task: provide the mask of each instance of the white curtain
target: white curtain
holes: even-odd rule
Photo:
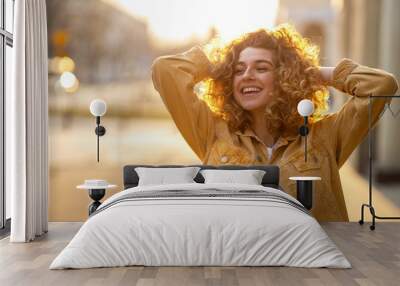
[[[48,69],[46,5],[44,0],[16,0],[15,4],[14,33],[14,52],[13,89],[11,96],[6,98],[6,185],[11,191],[11,231],[10,242],[27,242],[32,240],[46,232],[48,228],[48,85]]]

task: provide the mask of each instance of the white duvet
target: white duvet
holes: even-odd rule
[[[350,264],[342,253],[330,239],[315,219],[310,215],[289,204],[260,198],[232,197],[185,197],[138,199],[122,201],[112,204],[117,200],[132,193],[150,191],[191,190],[207,192],[205,189],[215,188],[219,191],[260,190],[284,197],[298,204],[296,200],[279,190],[262,186],[229,184],[194,184],[184,184],[134,187],[116,194],[105,201],[100,207],[99,212],[87,220],[72,240],[50,265],[50,269],[108,267],[134,265],[158,266],[277,266],[351,268]]]

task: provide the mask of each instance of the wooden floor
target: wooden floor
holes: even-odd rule
[[[229,286],[240,285],[347,285],[400,285],[400,223],[392,222],[378,222],[376,230],[370,231],[368,225],[361,226],[356,223],[326,223],[322,225],[332,239],[344,253],[352,264],[353,268],[348,270],[336,269],[312,269],[281,267],[132,267],[77,270],[48,270],[49,265],[54,258],[59,253],[80,227],[82,223],[50,223],[49,233],[43,237],[31,243],[23,244],[10,244],[7,238],[0,241],[0,286],[17,285],[66,285],[70,286],[79,285],[135,285],[139,286],[162,285],[172,286],[185,285],[225,285]]]

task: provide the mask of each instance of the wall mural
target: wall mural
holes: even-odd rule
[[[210,42],[217,46],[216,37],[225,43],[241,34],[261,28],[271,28],[281,23],[291,22],[296,29],[319,48],[321,66],[334,66],[340,59],[348,54],[338,54],[340,42],[331,35],[343,33],[338,26],[334,31],[331,22],[339,21],[343,15],[338,12],[347,7],[338,7],[335,3],[321,5],[318,1],[310,1],[309,5],[316,11],[312,19],[291,14],[296,5],[290,1],[252,1],[252,10],[247,11],[248,7],[232,6],[231,16],[221,20],[220,14],[228,1],[185,1],[190,3],[176,5],[176,1],[168,2],[168,8],[163,1],[106,1],[96,0],[80,1],[53,0],[47,2],[49,53],[49,116],[50,178],[49,221],[81,221],[87,218],[87,207],[91,201],[86,191],[75,187],[88,180],[104,180],[119,187],[107,190],[105,198],[123,189],[122,168],[128,164],[201,164],[198,150],[192,149],[179,131],[171,117],[170,111],[175,107],[172,101],[167,108],[153,85],[151,71],[154,60],[161,56],[181,53],[195,46],[201,47],[210,58]],[[320,205],[318,215],[324,219],[346,219],[346,202],[350,220],[358,220],[358,201],[362,201],[364,193],[357,194],[360,198],[348,204],[349,178],[358,178],[362,185],[365,180],[353,170],[343,182],[344,196],[339,204],[332,197],[322,201],[326,203],[330,200],[333,205]],[[96,99],[106,102],[106,111],[101,117],[101,124],[107,132],[99,139],[95,132],[97,125],[89,106]],[[328,111],[336,111],[348,97],[329,89],[332,95],[326,105]],[[231,154],[227,160],[234,163],[233,157],[243,164],[261,164],[267,162],[260,156],[245,161],[243,156]],[[206,81],[194,86],[197,96],[203,100],[208,86]],[[216,153],[207,159],[210,164],[223,163],[223,155]],[[292,169],[281,173],[288,183],[283,184],[289,190],[295,186],[285,178],[294,173]],[[384,199],[390,209],[398,210],[398,206]],[[315,159],[315,151],[308,154],[308,161]],[[203,18],[198,16],[205,8],[209,11]],[[321,90],[320,99],[328,94],[328,90]],[[264,11],[250,16],[245,16],[256,10]],[[333,207],[335,214],[328,213],[329,207]],[[395,107],[390,110],[393,114],[399,113]],[[323,103],[317,103],[316,109],[323,107]],[[302,169],[295,163],[293,168]]]

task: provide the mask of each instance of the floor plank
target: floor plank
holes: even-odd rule
[[[183,285],[206,286],[226,285],[232,286],[299,285],[370,285],[383,286],[399,285],[398,273],[400,272],[400,222],[378,222],[376,230],[371,232],[367,225],[361,226],[356,223],[322,223],[323,227],[330,237],[344,253],[352,264],[353,269],[315,269],[280,267],[145,267],[141,266],[76,270],[65,270],[49,271],[48,267],[57,254],[64,248],[81,226],[81,223],[49,223],[49,233],[31,243],[10,243],[8,238],[0,240],[0,286],[14,285],[108,285],[164,286],[179,286]]]

